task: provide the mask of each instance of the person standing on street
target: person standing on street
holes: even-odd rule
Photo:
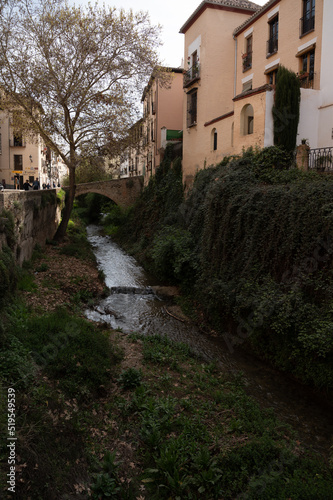
[[[33,189],[35,190],[39,190],[40,188],[40,184],[38,178],[36,178],[33,182]]]
[[[29,191],[32,187],[29,183],[29,182],[27,179],[23,185],[23,189],[26,191]]]

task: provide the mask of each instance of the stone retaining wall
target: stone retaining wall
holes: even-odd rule
[[[18,264],[21,265],[26,260],[30,259],[36,243],[43,247],[48,239],[53,239],[55,233],[60,220],[60,209],[57,200],[57,189],[50,190],[22,191],[6,190],[0,193],[0,218],[3,210],[8,211],[14,216],[16,242],[13,250]],[[6,236],[4,232],[4,223],[0,221],[0,252],[3,244],[6,244]]]

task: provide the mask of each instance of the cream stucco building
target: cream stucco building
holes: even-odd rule
[[[142,98],[143,116],[129,131],[129,143],[123,155],[122,162],[120,167],[122,176],[132,176],[143,175],[145,184],[149,182],[150,177],[154,175],[163,158],[163,153],[168,142],[182,143],[183,113],[183,68],[160,67],[154,72],[144,90]]]
[[[4,184],[7,188],[22,188],[25,179],[32,183],[36,178],[40,178],[42,170],[42,161],[46,154],[43,143],[38,139],[32,140],[14,132],[9,115],[3,112],[0,116],[0,182]]]
[[[155,174],[156,170],[163,158],[163,154],[167,141],[180,139],[181,135],[183,115],[182,111],[183,107],[183,68],[160,68],[156,73],[152,75],[144,91],[142,99],[143,107],[143,152],[144,158],[142,171],[146,184],[150,177]]]
[[[41,188],[43,184],[49,184],[51,188],[61,183],[62,178],[68,175],[68,170],[61,158],[56,156],[44,143],[40,137],[31,137],[16,133],[11,124],[11,119],[10,114],[3,112],[0,115],[0,182],[7,188],[22,189],[23,184],[27,179],[31,185],[35,179],[39,179]]]
[[[190,184],[197,170],[220,161],[227,155],[240,153],[242,148],[256,145],[263,147],[273,145],[273,112],[275,78],[280,64],[298,74],[301,81],[301,108],[298,132],[298,145],[305,137],[312,148],[333,147],[333,103],[332,68],[330,51],[333,44],[333,33],[330,25],[333,18],[333,0],[271,0],[261,7],[247,0],[213,0],[202,2],[182,27],[180,32],[185,34],[185,58],[188,62],[188,70],[184,78],[185,99],[183,117],[184,136],[183,141],[183,167],[185,183]]]

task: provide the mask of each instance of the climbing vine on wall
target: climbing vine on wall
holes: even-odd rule
[[[260,150],[248,149],[239,157],[225,159],[222,163],[198,172],[191,193],[183,201],[180,179],[169,162],[165,164],[146,189],[132,213],[132,219],[123,226],[122,233],[136,255],[164,280],[181,285],[183,294],[189,294],[200,307],[200,311],[207,322],[223,337],[227,336],[229,346],[248,345],[286,371],[291,372],[310,383],[323,387],[333,387],[333,267],[333,179],[314,173],[299,172],[294,166],[292,155],[280,148],[273,147]]]
[[[12,215],[9,211],[3,210],[0,214],[0,233],[5,234],[5,242],[0,251],[0,309],[5,301],[15,289],[17,280],[17,270],[13,252],[16,241],[14,227],[14,219]]]
[[[248,151],[240,158],[231,160],[227,165],[221,165],[198,173],[191,196],[187,201],[186,223],[196,244],[196,252],[199,258],[199,270],[194,288],[196,298],[202,306],[208,321],[222,334],[228,332],[230,346],[247,343],[280,367],[316,385],[333,387],[333,334],[333,268],[332,264],[333,246],[333,183],[330,177],[302,173],[286,162],[284,151],[272,148],[260,152]]]

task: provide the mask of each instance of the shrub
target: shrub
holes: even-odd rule
[[[193,249],[193,243],[191,235],[188,231],[174,227],[168,226],[155,236],[151,254],[154,264],[154,268],[158,276],[170,282],[185,282],[193,279],[194,270],[193,265],[194,258]]]
[[[271,170],[289,170],[293,163],[293,155],[289,152],[280,147],[274,146],[264,148],[258,152],[255,156],[251,165],[251,167],[256,173],[260,174],[266,171]]]
[[[2,218],[3,224],[3,228],[1,229],[5,234],[8,247],[12,250],[14,250],[15,245],[16,241],[15,230],[15,223],[13,214],[10,211],[6,210],[2,210],[1,214],[0,215],[0,221]]]
[[[18,280],[17,287],[18,290],[31,292],[36,290],[38,288],[36,282],[35,284],[34,276],[29,272],[25,269],[20,269],[19,272],[19,276]]]
[[[102,465],[102,472],[98,473],[94,475],[94,481],[91,486],[92,493],[92,498],[96,500],[103,498],[107,498],[111,497],[118,498],[126,498],[125,489],[120,480],[118,476],[119,463],[115,463],[116,457],[116,453],[107,452],[104,457]]]
[[[22,343],[13,335],[9,335],[2,339],[0,357],[0,374],[1,380],[9,386],[15,387],[17,389],[27,388],[34,380],[36,372],[36,366],[31,357],[28,349],[24,347]]]
[[[83,397],[97,392],[99,387],[108,383],[110,377],[109,372],[111,368],[111,364],[114,359],[108,335],[96,328],[85,319],[71,317],[64,309],[39,317],[27,317],[22,325],[18,326],[19,319],[12,319],[12,329],[24,347],[30,351],[36,363],[44,369],[46,373],[58,380],[59,386],[66,394],[72,397]]]
[[[13,254],[9,247],[4,246],[0,255],[0,307],[6,301],[16,288],[17,280],[17,269]]]
[[[133,389],[141,384],[142,378],[143,375],[141,370],[138,370],[134,368],[127,368],[129,369],[123,371],[119,377],[118,379],[118,383],[122,386],[123,389]]]

